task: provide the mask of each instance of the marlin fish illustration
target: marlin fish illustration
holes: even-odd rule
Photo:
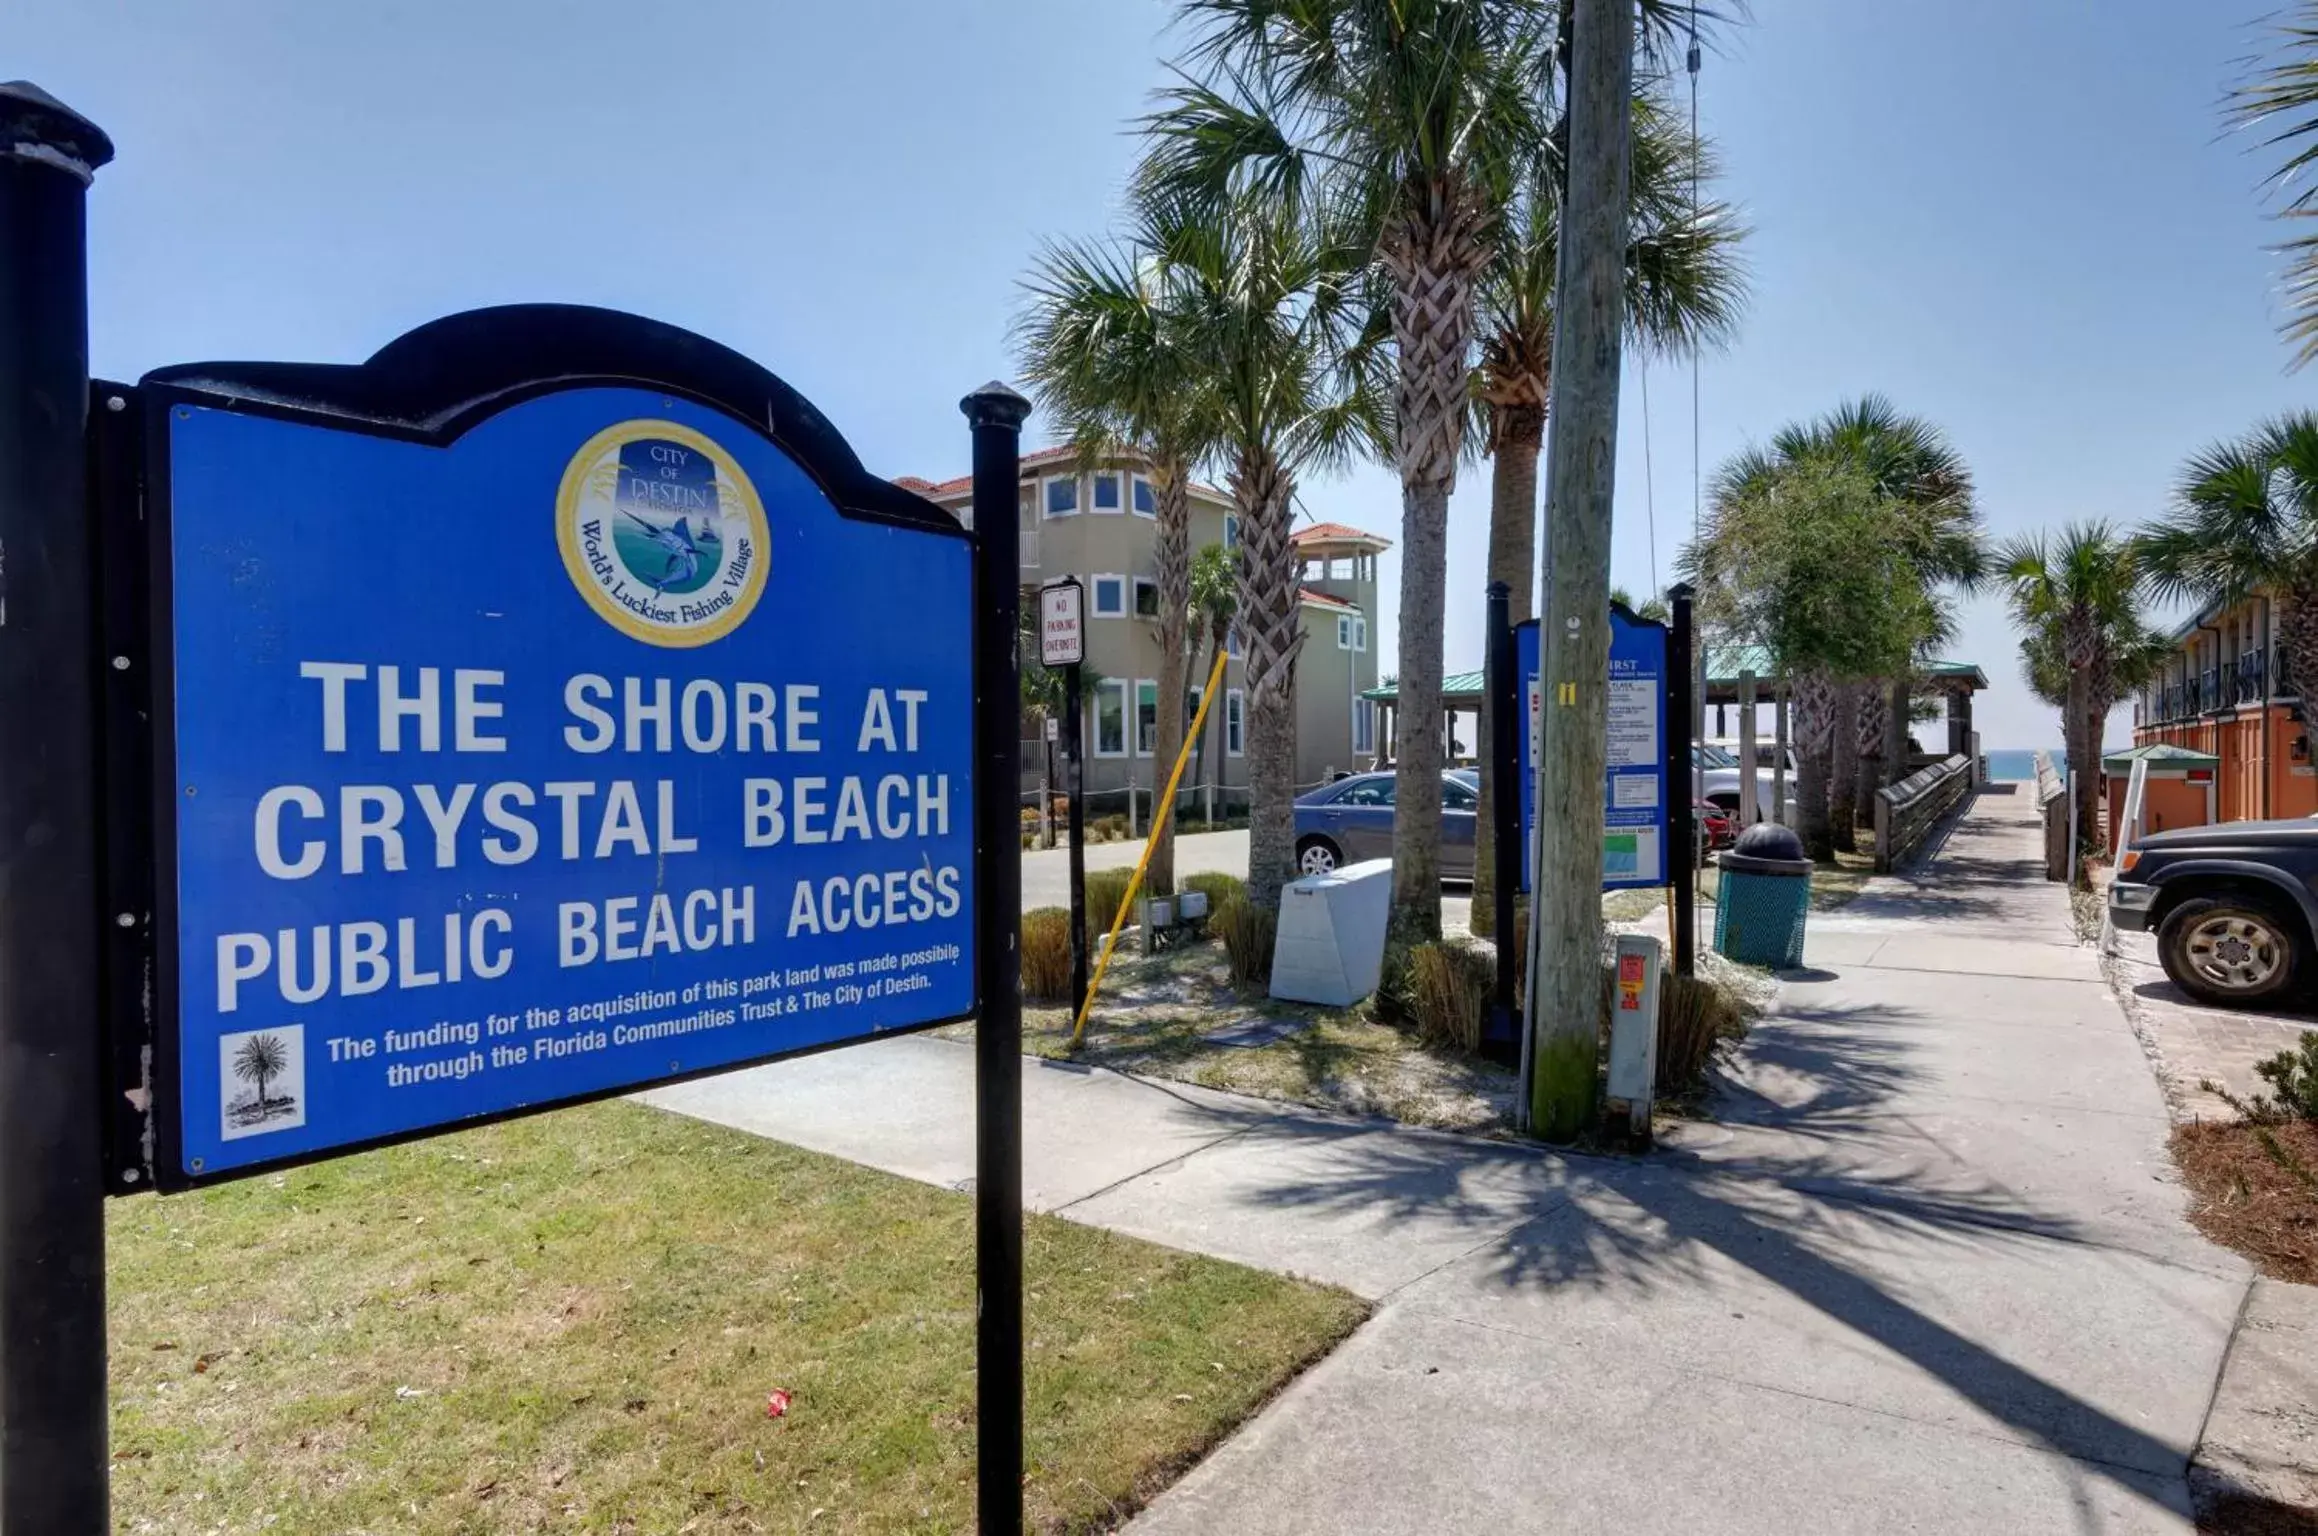
[[[623,511],[666,557],[662,574],[651,584],[656,595],[663,595],[669,584],[690,581],[698,572],[701,553],[685,517],[680,516],[672,527],[658,527],[633,513]],[[714,542],[713,535],[704,528],[703,536]]]

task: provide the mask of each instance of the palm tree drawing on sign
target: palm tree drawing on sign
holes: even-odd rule
[[[270,1101],[267,1094],[267,1084],[286,1073],[289,1055],[281,1039],[271,1033],[260,1033],[244,1041],[233,1056],[233,1070],[236,1077],[255,1086],[257,1093],[256,1105],[248,1112],[252,1121],[268,1118],[278,1104],[286,1110],[290,1100]]]

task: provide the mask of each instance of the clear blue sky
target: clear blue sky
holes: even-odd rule
[[[1008,367],[1016,283],[1040,238],[1101,232],[1135,150],[1127,131],[1175,43],[1155,0],[864,0],[856,5],[451,3],[133,5],[94,0],[15,0],[0,72],[36,80],[108,128],[121,150],[92,193],[93,360],[114,377],[207,357],[355,360],[428,317],[481,304],[544,298],[626,307],[702,331],[753,355],[812,397],[881,473],[956,474],[968,456],[957,397]],[[1944,425],[1971,461],[1998,534],[2090,515],[2136,521],[2157,510],[2184,455],[2312,394],[2273,336],[2276,284],[2258,183],[2267,162],[2220,128],[2219,100],[2274,0],[1756,0],[1757,18],[1707,59],[1701,110],[1753,235],[1754,300],[1737,344],[1703,366],[1700,432],[1706,466],[1789,421],[1871,388]],[[1691,516],[1689,373],[1660,363],[1648,374],[1654,498],[1645,494],[1640,380],[1628,372],[1614,574],[1640,592],[1666,574]],[[2015,639],[1994,602],[1979,602],[1958,649],[1992,676],[1979,716],[1988,746],[2057,745],[2057,726],[2019,685]],[[1450,668],[1478,665],[1487,467],[1469,470],[1452,509]],[[1397,483],[1376,468],[1304,489],[1310,511],[1398,536]]]

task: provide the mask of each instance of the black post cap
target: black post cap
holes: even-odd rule
[[[1678,582],[1666,589],[1666,596],[1671,600],[1689,599],[1695,596],[1695,589],[1688,582]]]
[[[1032,412],[1032,402],[1002,382],[994,380],[960,400],[960,408],[973,427],[992,426],[1019,428]]]
[[[1507,583],[1500,581],[1493,580],[1487,583],[1485,595],[1487,599],[1493,601],[1509,599],[1510,589]]]
[[[88,179],[94,170],[112,161],[114,146],[104,131],[33,83],[20,80],[0,83],[0,158],[43,160]]]

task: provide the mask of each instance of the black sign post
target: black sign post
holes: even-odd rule
[[[1066,576],[1047,582],[1040,590],[1040,660],[1048,670],[1060,669],[1065,683],[1063,731],[1067,757],[1069,905],[1072,967],[1071,1002],[1074,1013],[1083,1007],[1088,989],[1088,940],[1085,932],[1082,704],[1085,621],[1083,584],[1074,576]]]
[[[1676,974],[1687,977],[1695,974],[1695,898],[1697,871],[1701,861],[1696,812],[1692,733],[1695,714],[1693,657],[1694,637],[1693,590],[1685,583],[1669,588],[1672,609],[1667,651],[1669,729],[1666,738],[1668,762],[1668,791],[1672,799],[1671,843],[1679,855],[1669,863],[1674,896],[1671,930]]]
[[[995,381],[960,402],[972,428],[972,504],[977,535],[975,613],[977,663],[974,720],[978,769],[986,789],[976,800],[976,892],[979,1013],[976,1025],[977,1119],[976,1179],[978,1528],[986,1536],[1017,1536],[1022,1531],[1023,1397],[1021,1146],[1020,830],[1013,787],[1019,778],[1020,661],[1018,496],[1020,431],[1031,410],[1028,400]]]
[[[91,1536],[109,1529],[98,981],[102,941],[95,797],[97,750],[93,554],[86,508],[88,374],[85,195],[95,170],[113,157],[105,133],[26,82],[0,85],[0,1085],[0,1536]]]
[[[1520,773],[1520,718],[1515,638],[1509,619],[1509,589],[1504,582],[1489,582],[1486,591],[1486,708],[1489,712],[1491,749],[1493,848],[1487,851],[1494,871],[1493,899],[1497,957],[1492,1018],[1484,1041],[1509,1059],[1518,1059],[1522,1035],[1515,983],[1520,960],[1515,943],[1515,897],[1522,884],[1523,850]]]
[[[1072,964],[1071,1003],[1074,1015],[1084,1008],[1088,990],[1090,961],[1085,906],[1082,663],[1072,663],[1065,668],[1065,735],[1068,788],[1068,866]]]

